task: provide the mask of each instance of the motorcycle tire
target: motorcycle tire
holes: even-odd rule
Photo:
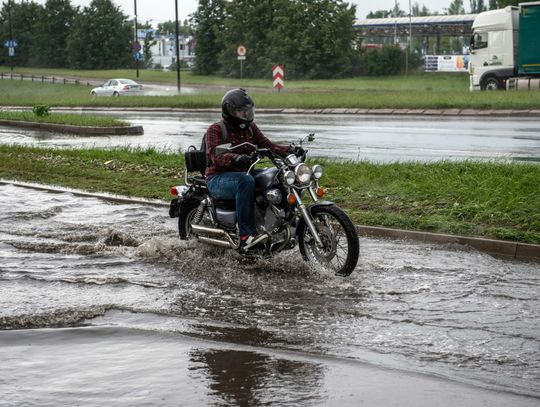
[[[191,200],[186,202],[180,207],[179,214],[178,225],[179,235],[181,240],[187,240],[193,237],[191,234],[191,222],[195,215],[199,206],[200,202],[196,200]]]
[[[311,213],[314,224],[324,245],[323,249],[317,246],[309,228],[304,220],[299,223],[297,232],[300,252],[305,260],[316,263],[326,269],[333,271],[336,275],[345,276],[349,276],[354,270],[358,262],[360,249],[358,236],[354,225],[348,216],[338,207],[334,205],[318,206],[311,208]]]

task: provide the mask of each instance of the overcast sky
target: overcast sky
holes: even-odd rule
[[[139,21],[153,20],[153,22],[161,22],[170,20],[174,20],[175,12],[175,0],[137,0],[137,12]],[[371,11],[393,8],[395,0],[356,0],[348,2],[356,4],[357,8],[357,18],[362,19]],[[196,10],[198,4],[198,0],[177,0],[179,9],[179,19],[183,20]],[[437,11],[441,12],[450,5],[452,0],[425,0],[423,1],[411,0],[411,4],[418,2],[420,6],[424,5],[431,11]],[[134,15],[134,0],[112,0],[122,8],[125,14],[130,16]],[[71,4],[86,6],[92,1],[90,0],[71,0]],[[408,11],[409,5],[408,0],[398,1],[401,9]],[[467,12],[469,8],[469,1],[465,0],[464,4]],[[34,0],[38,3],[45,4],[46,0]]]

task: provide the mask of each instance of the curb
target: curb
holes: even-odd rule
[[[314,114],[337,115],[368,115],[413,116],[459,117],[523,117],[540,118],[540,109],[459,109],[455,108],[443,109],[421,109],[363,108],[332,108],[310,109],[284,108],[258,108],[256,112],[266,114]],[[55,111],[101,111],[106,110],[114,112],[130,111],[135,112],[197,112],[220,113],[222,109],[216,108],[201,108],[145,107],[104,107],[55,107],[50,110]],[[30,109],[29,107],[3,106],[2,108],[7,110],[12,109],[23,110]]]
[[[418,241],[428,243],[432,243],[455,244],[468,247],[501,258],[540,262],[540,245],[483,238],[472,237],[417,231],[404,230],[369,226],[357,226],[357,230],[360,235],[394,239],[402,239]]]
[[[142,126],[110,127],[77,126],[71,125],[48,123],[34,122],[10,120],[0,120],[0,125],[5,126],[20,127],[65,133],[89,135],[141,135],[145,133]]]
[[[364,236],[394,239],[410,240],[428,243],[453,244],[470,248],[497,257],[526,261],[540,262],[540,245],[483,238],[472,237],[417,231],[406,230],[360,225],[356,226],[359,235]],[[169,201],[153,200],[115,195],[103,193],[93,193],[67,188],[47,186],[40,184],[12,181],[0,179],[0,184],[7,184],[22,187],[59,193],[71,193],[77,196],[97,198],[117,203],[140,204],[169,208]]]
[[[490,109],[486,110],[474,109],[383,109],[357,108],[334,108],[312,109],[282,108],[258,108],[256,112],[266,114],[312,114],[341,115],[384,115],[407,116],[445,116],[450,117],[455,116],[464,117],[527,117],[540,118],[540,109],[515,110],[503,109],[498,110]],[[221,109],[213,108],[139,108],[82,107],[82,108],[58,107],[53,109],[58,111],[67,110],[97,111],[105,109],[112,111],[157,112],[211,112],[209,113],[221,112]]]

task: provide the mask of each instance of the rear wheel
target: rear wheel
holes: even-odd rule
[[[320,206],[312,208],[311,213],[314,225],[323,244],[323,247],[318,246],[309,228],[305,222],[301,222],[298,229],[299,246],[301,253],[306,260],[314,262],[331,271],[338,275],[346,276],[350,275],[355,268],[357,264],[359,256],[359,241],[355,227],[351,220],[341,209],[333,205],[328,206]]]
[[[199,201],[194,200],[186,203],[180,208],[179,213],[178,227],[179,229],[179,235],[182,240],[186,240],[190,239],[194,237],[191,233],[191,224],[194,220],[199,208]]]
[[[115,91],[112,96],[114,97],[118,97],[119,95],[120,94],[116,91]]]

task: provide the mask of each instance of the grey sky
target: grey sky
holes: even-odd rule
[[[170,20],[174,20],[175,12],[175,0],[137,0],[137,8],[138,20],[142,21],[151,20],[154,22],[161,22]],[[393,8],[395,0],[354,0],[348,2],[356,4],[357,8],[357,18],[364,18],[371,11]],[[179,19],[183,20],[196,10],[198,4],[198,0],[178,0],[179,12]],[[452,0],[425,0],[423,1],[411,0],[412,5],[417,2],[421,5],[425,5],[431,11],[437,11],[441,12],[450,5]],[[134,0],[112,0],[123,9],[124,13],[131,16],[134,15]],[[90,0],[71,0],[71,4],[86,6],[92,1]],[[409,5],[408,0],[398,1],[401,9],[408,11]],[[466,11],[470,8],[469,1],[465,0],[464,3]],[[47,0],[33,0],[39,3],[44,4]]]

